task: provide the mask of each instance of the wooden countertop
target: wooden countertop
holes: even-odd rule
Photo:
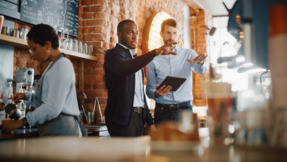
[[[67,137],[51,137],[47,138],[27,139],[22,139],[10,141],[0,142],[0,161],[67,161],[114,161],[119,159],[123,159],[133,157],[138,157],[145,156],[148,145],[149,139],[148,137],[142,138],[105,138],[91,137],[87,138]]]
[[[16,139],[23,138],[32,138],[39,137],[39,136],[38,132],[36,128],[27,128],[25,129],[17,129],[11,132],[11,134],[3,134],[1,128],[0,131],[0,140]]]
[[[11,132],[11,134],[2,134],[1,129],[0,130],[0,140],[8,140],[12,139],[27,138],[34,138],[39,137],[39,135],[37,129],[38,128],[28,128],[24,129],[17,129]],[[110,135],[108,135],[107,127],[104,125],[88,125],[90,126],[85,126],[85,127],[87,131],[89,136],[101,136],[105,137]],[[99,133],[102,132],[104,133]]]
[[[217,162],[228,161],[234,162],[251,161],[287,161],[287,148],[283,149],[274,149],[270,147],[261,147],[253,148],[255,147],[232,146],[214,146],[210,148],[204,146],[200,144],[193,149],[183,150],[172,150],[168,151],[160,150],[154,150],[153,146],[153,142],[151,142],[149,136],[143,136],[145,137],[129,138],[107,138],[91,137],[87,138],[67,137],[56,137],[28,139],[20,139],[16,140],[0,141],[0,161],[78,161],[134,161],[157,162],[199,161],[213,161]]]

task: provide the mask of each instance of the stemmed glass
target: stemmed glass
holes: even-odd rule
[[[85,42],[84,41],[83,48],[83,53],[85,54],[89,54],[88,51],[88,44]]]
[[[64,29],[63,35],[65,36],[66,33],[67,37],[65,39],[64,37],[63,44],[63,49],[68,49],[69,39],[69,29]]]
[[[79,52],[78,45],[79,47],[78,42],[78,40],[73,40],[74,46],[73,44],[73,49],[75,52]]]
[[[59,34],[57,33],[59,33],[61,28],[59,27],[61,26],[56,26],[55,30],[57,35]]]
[[[64,37],[64,28],[62,27],[57,27],[57,32],[60,32],[61,34],[60,38],[59,39],[59,47],[62,48],[63,48],[63,43],[65,38]]]
[[[70,38],[68,41],[68,50],[71,50],[72,52],[74,44],[73,43],[73,39]]]
[[[83,45],[82,41],[79,41],[78,50],[79,53],[83,53]]]
[[[91,55],[93,54],[93,45],[91,43],[89,46],[89,50],[88,54]]]
[[[73,39],[69,38],[69,33],[73,31],[69,29],[66,29],[67,38],[65,39],[66,47],[67,50],[73,50]]]

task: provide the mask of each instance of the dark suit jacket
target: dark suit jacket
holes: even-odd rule
[[[117,44],[115,47],[107,51],[105,55],[105,61],[104,65],[105,73],[105,83],[108,90],[108,98],[107,105],[105,111],[105,118],[106,122],[111,122],[123,126],[127,126],[130,122],[133,104],[135,88],[135,73],[140,70],[153,59],[156,55],[155,50],[154,50],[143,55],[137,57],[133,59],[132,58],[128,49],[123,48],[121,45]],[[149,109],[145,100],[144,117],[145,121],[150,125],[154,123]]]

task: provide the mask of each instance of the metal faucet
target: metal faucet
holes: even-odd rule
[[[84,106],[84,100],[88,98],[87,97],[87,96],[83,91],[79,91],[78,93],[77,91],[77,97],[78,103],[80,110],[82,110],[84,117],[86,122],[88,122],[88,118],[85,107]],[[81,97],[83,98],[78,97],[81,95],[83,96]],[[84,99],[82,102],[82,98]]]

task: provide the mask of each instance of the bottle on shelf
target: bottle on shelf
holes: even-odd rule
[[[2,125],[2,120],[6,119],[5,106],[3,99],[4,93],[2,92],[4,92],[3,88],[3,84],[1,80],[0,81],[0,125]]]
[[[8,84],[8,99],[6,105],[12,103],[13,103],[13,92],[12,81],[9,81]]]

